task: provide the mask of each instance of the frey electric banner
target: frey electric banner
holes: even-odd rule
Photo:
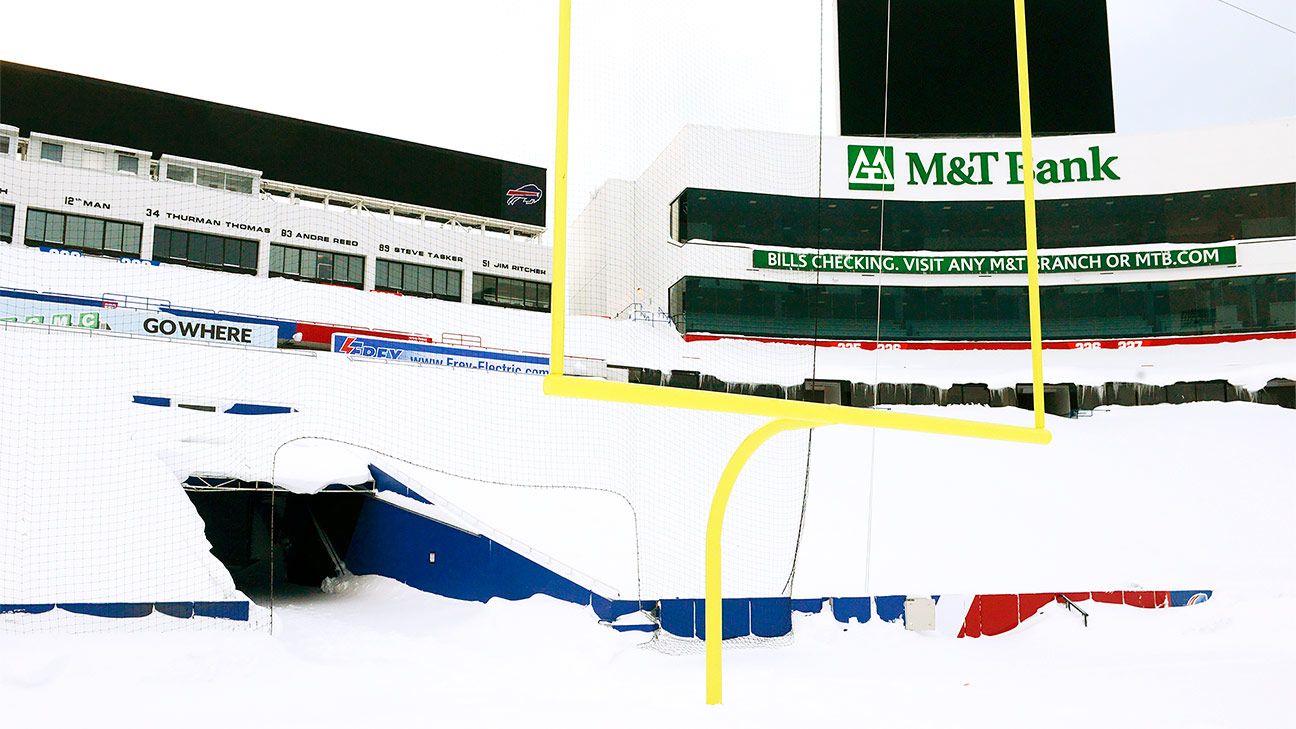
[[[332,338],[332,351],[364,358],[515,374],[540,375],[549,375],[549,360],[548,356],[460,348],[421,342],[408,341],[349,334],[334,334]]]
[[[277,346],[277,328],[267,325],[173,316],[155,311],[120,308],[94,308],[81,305],[67,305],[22,299],[0,298],[0,321],[94,329],[196,342],[228,344],[272,348]]]

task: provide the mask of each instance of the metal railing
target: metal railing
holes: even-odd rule
[[[1057,596],[1066,604],[1069,613],[1074,608],[1082,617],[1084,627],[1087,627],[1087,622],[1089,614],[1081,608],[1068,597],[1064,594],[1059,593]]]

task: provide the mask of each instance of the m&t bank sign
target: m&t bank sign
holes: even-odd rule
[[[900,162],[900,168],[907,186],[959,186],[966,185],[1023,184],[1022,153],[1014,151],[971,151],[964,153],[935,151],[927,153],[905,152]],[[1099,145],[1093,145],[1086,150],[1087,154],[1060,158],[1042,158],[1036,161],[1034,173],[1035,181],[1040,185],[1120,180],[1115,164],[1119,156],[1105,154]],[[893,191],[897,182],[896,152],[892,145],[863,145],[851,144],[847,146],[848,188],[854,191]]]

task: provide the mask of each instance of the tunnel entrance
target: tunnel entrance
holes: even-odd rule
[[[229,570],[237,588],[255,602],[267,602],[276,595],[318,590],[325,578],[340,576],[361,508],[372,492],[370,484],[342,489],[327,489],[315,494],[295,494],[262,482],[220,480],[216,487],[209,478],[192,478],[185,483],[186,492],[204,523],[204,531],[212,552]]]

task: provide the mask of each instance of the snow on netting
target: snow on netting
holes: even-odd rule
[[[641,409],[544,397],[539,386],[548,366],[550,242],[546,231],[457,218],[442,211],[271,178],[232,159],[199,159],[190,149],[134,149],[115,139],[76,140],[22,127],[12,153],[0,158],[0,186],[16,194],[0,253],[0,359],[12,382],[0,395],[0,405],[13,423],[0,448],[0,625],[18,630],[174,630],[272,627],[274,604],[344,569],[345,549],[328,521],[353,490],[371,498],[370,464],[387,469],[437,507],[434,516],[502,543],[609,599],[702,597],[705,523],[713,488],[730,454],[758,422],[749,418]],[[807,435],[788,433],[767,446],[742,475],[726,527],[726,595],[759,597],[789,594],[804,494]],[[573,347],[570,371],[606,377],[606,363],[654,365],[660,337],[680,341],[673,329],[635,323],[631,342]],[[621,327],[625,322],[585,317],[586,327]]]

